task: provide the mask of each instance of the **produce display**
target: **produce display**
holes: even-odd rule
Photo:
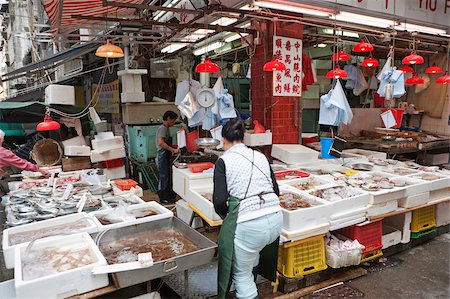
[[[151,252],[154,262],[165,260],[184,254],[190,253],[199,249],[198,246],[188,239],[181,233],[174,229],[166,229],[168,228],[157,231],[151,231],[130,236],[124,239],[103,243],[100,245],[100,249],[109,264],[114,264],[132,262],[138,260],[138,253],[144,253]]]
[[[289,210],[294,210],[300,208],[306,208],[311,207],[311,205],[307,198],[303,198],[297,194],[291,193],[285,192],[287,193],[281,193],[279,197],[282,208]]]
[[[304,181],[292,184],[292,186],[300,190],[307,190],[326,184],[314,178],[310,178],[308,179]]]

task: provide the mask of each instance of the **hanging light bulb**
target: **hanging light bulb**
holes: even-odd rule
[[[205,61],[197,65],[195,69],[195,72],[200,73],[216,73],[220,72],[220,69],[218,65],[212,62],[210,58],[206,58]]]
[[[57,122],[51,119],[49,110],[47,110],[45,114],[44,121],[39,123],[36,128],[37,131],[52,131],[60,129],[60,124]]]
[[[364,59],[361,64],[361,66],[366,67],[374,67],[379,66],[379,64],[378,60],[373,58],[374,57],[369,57],[365,59]]]
[[[420,77],[416,75],[411,76],[413,77],[407,79],[405,82],[407,84],[412,85],[423,84],[425,83],[424,79],[423,79]]]
[[[342,70],[339,66],[335,66],[337,67],[333,70],[331,70],[326,74],[326,78],[331,78],[329,79],[337,78],[335,79],[343,78],[347,78],[348,76],[347,72],[344,70]]]
[[[407,65],[401,67],[398,69],[403,71],[403,73],[413,73],[414,71],[415,70],[411,67]]]
[[[428,67],[425,71],[427,73],[429,73],[434,74],[443,72],[442,68],[441,68],[435,64],[431,65],[433,66]]]
[[[424,58],[421,56],[416,54],[416,52],[413,52],[413,53],[409,55],[404,58],[403,57],[402,63],[405,64],[423,64],[424,62]]]
[[[351,56],[342,50],[341,50],[336,53],[332,55],[332,61],[346,61],[350,60]]]
[[[437,84],[450,84],[450,76],[447,71],[443,76],[439,77],[436,81]]]
[[[119,58],[124,56],[123,50],[119,47],[110,43],[109,39],[105,44],[97,48],[95,55],[99,57],[110,58]]]
[[[360,41],[360,43],[354,46],[352,50],[354,52],[363,53],[372,52],[374,49],[373,45],[368,42],[364,39]]]
[[[286,70],[286,65],[282,62],[278,60],[274,57],[273,60],[270,61],[264,64],[263,69],[265,71],[272,71],[270,72],[277,71],[282,71]]]

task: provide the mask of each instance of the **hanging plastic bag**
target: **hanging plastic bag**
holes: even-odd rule
[[[380,82],[382,79],[383,74],[389,70],[391,66],[392,61],[392,57],[389,56],[386,61],[386,62],[380,72],[378,73],[377,78]]]
[[[237,116],[234,106],[233,95],[229,94],[227,89],[223,89],[218,98],[219,106],[219,111],[220,119],[225,119],[236,118]]]
[[[356,96],[359,96],[364,90],[368,89],[368,84],[365,78],[361,69],[358,69],[357,68],[356,73],[357,78],[355,86],[353,90],[353,94]]]
[[[389,100],[388,101],[393,99],[393,95],[394,85],[391,83],[387,83],[385,86],[385,100]]]
[[[199,110],[197,103],[193,94],[189,91],[181,102],[180,105],[177,106],[180,111],[184,115],[189,119],[193,117],[195,113]]]
[[[254,133],[257,134],[261,133],[265,133],[265,129],[263,125],[257,120],[255,120],[253,121],[254,127]]]

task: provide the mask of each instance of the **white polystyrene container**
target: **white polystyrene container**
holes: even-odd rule
[[[410,228],[412,217],[412,212],[408,212],[406,213],[405,213],[389,217],[383,219],[383,224],[388,225],[402,232],[402,238],[401,243],[405,244],[410,242],[411,232]]]
[[[404,188],[396,187],[394,187],[390,189],[382,189],[375,191],[369,191],[363,190],[370,194],[370,199],[369,204],[374,205],[381,204],[390,201],[397,200],[403,197],[404,195]],[[388,178],[395,178],[395,176],[379,172],[367,172],[367,174],[380,176]]]
[[[158,220],[173,217],[173,212],[156,202],[153,201],[140,204],[134,204],[127,207],[127,211],[139,210],[145,208],[152,209],[156,210],[159,214],[150,216],[135,219],[131,219],[126,221],[105,225],[100,222],[98,218],[106,215],[114,211],[116,209],[109,209],[101,210],[89,213],[89,214],[93,219],[101,232],[103,230],[116,229],[122,227],[134,225]]]
[[[257,134],[253,133],[253,130],[249,130],[244,133],[244,144],[251,147],[254,146],[258,146],[271,145],[272,143],[272,133],[270,132],[261,133]]]
[[[134,187],[129,190],[122,190],[117,187],[113,181],[111,184],[112,186],[114,195],[119,196],[123,196],[134,195],[139,197],[143,197],[143,189],[139,186]]]
[[[64,147],[64,155],[67,156],[90,156],[91,150],[92,149],[88,146],[87,146],[81,145],[83,146],[68,146]]]
[[[429,181],[419,180],[421,179],[416,179],[408,177],[402,177],[403,180],[404,178],[407,184],[404,188],[405,189],[404,193],[404,197],[412,196],[423,193],[429,192],[431,187],[432,187]]]
[[[329,224],[330,219],[332,212],[332,207],[328,201],[315,197],[305,192],[303,192],[291,186],[284,185],[280,185],[280,193],[291,193],[296,194],[307,200],[313,206],[308,208],[301,208],[294,210],[289,210],[282,208],[283,218],[283,224],[282,228],[287,231],[298,231],[302,230],[306,231],[317,227],[321,227]]]
[[[94,275],[90,272],[96,267],[108,265],[106,260],[90,236],[86,233],[72,235],[55,238],[42,239],[35,242],[30,250],[37,250],[50,247],[65,248],[88,248],[90,253],[94,258],[94,263],[55,274],[51,274],[30,280],[24,281],[23,276],[22,264],[27,246],[26,244],[21,245],[15,252],[15,270],[14,270],[16,294],[17,298],[65,298],[88,292],[93,290],[107,286],[109,283],[107,274]]]
[[[92,163],[100,162],[122,158],[126,156],[125,148],[121,147],[121,148],[110,150],[105,152],[99,151],[94,150],[90,152],[90,158]]]
[[[196,200],[193,195],[191,191],[192,189],[205,188],[213,189],[213,173],[193,173],[188,169],[179,169],[174,166],[172,167],[173,173],[173,190],[182,198],[188,202],[191,203],[192,200]]]
[[[120,167],[112,168],[105,168],[103,171],[107,178],[111,180],[120,179],[122,179],[126,177],[126,171],[125,166],[118,166]]]
[[[70,105],[72,106],[75,105],[75,87],[69,85],[49,84],[45,89],[44,93],[45,103],[47,104]]]
[[[370,150],[361,149],[355,148],[357,149],[347,149],[343,150],[343,153],[346,154],[351,154],[359,156],[367,157],[372,157],[378,159],[385,159],[387,158],[387,154],[383,152],[372,151]]]
[[[399,207],[408,208],[414,207],[426,204],[429,200],[430,192],[422,192],[424,193],[420,193],[413,195],[412,195],[399,199],[398,202]]]
[[[309,148],[302,145],[294,144],[273,144],[272,149],[272,154],[271,152],[272,157],[281,161],[288,164],[298,164],[306,161],[317,160],[318,158],[319,152]]]
[[[436,205],[435,213],[436,217],[436,225],[437,227],[446,225],[450,223],[450,202],[448,201]]]
[[[442,189],[434,190],[430,191],[430,197],[429,202],[436,201],[434,200],[439,200],[447,198],[450,198],[450,188],[444,188]]]
[[[219,215],[215,212],[214,206],[212,202],[200,195],[204,192],[212,193],[213,189],[210,187],[204,187],[206,188],[201,188],[191,189],[190,192],[191,196],[189,197],[190,199],[189,203],[193,205],[199,212],[203,214],[204,217],[211,221],[222,221],[222,220]]]
[[[6,268],[10,269],[14,268],[14,260],[15,256],[14,253],[15,249],[22,245],[27,245],[31,242],[22,243],[22,244],[11,245],[10,241],[10,236],[16,233],[20,233],[38,230],[57,226],[72,223],[81,219],[85,219],[89,222],[89,226],[73,232],[75,233],[86,232],[91,233],[95,233],[99,230],[97,226],[93,219],[89,217],[87,213],[83,212],[82,213],[78,213],[54,218],[10,228],[3,230],[3,236],[2,245],[5,264]]]
[[[368,216],[376,216],[380,215],[394,211],[398,208],[398,202],[397,200],[394,200],[390,201],[375,205],[369,205],[367,213]]]
[[[295,190],[302,191],[306,191],[319,189],[336,186],[336,184],[331,180],[321,177],[311,175],[311,176],[307,178],[303,178],[288,180],[283,180],[279,181],[279,185],[285,185],[292,186]],[[295,186],[297,184],[306,182],[311,179],[312,179],[317,182],[317,185],[312,187],[312,188],[304,190],[297,189]]]
[[[113,138],[107,139],[96,139],[92,140],[92,148],[97,152],[104,152],[116,149],[120,149],[124,148],[124,141],[123,136],[114,136]]]
[[[424,180],[425,181],[429,183],[429,191],[439,190],[442,189],[449,188],[450,186],[450,177],[441,174],[433,173],[429,173],[423,172],[421,173],[408,176],[409,177],[416,179],[422,180],[422,176],[428,174],[436,176],[440,178],[432,181],[430,181]]]
[[[402,237],[402,232],[399,230],[384,224],[382,226],[382,245],[383,245],[382,249],[385,249],[398,244],[401,243]]]
[[[342,217],[338,219],[334,220],[332,219],[330,222],[330,231],[338,230],[339,229],[357,224],[361,223],[365,221],[366,221],[366,212],[362,212],[364,213],[359,213],[346,217]]]

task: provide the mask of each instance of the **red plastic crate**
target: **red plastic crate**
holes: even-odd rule
[[[311,175],[308,173],[296,170],[287,170],[285,171],[280,171],[274,172],[275,177],[277,181],[279,180],[283,180],[308,177]]]
[[[125,165],[125,159],[123,158],[117,158],[119,159],[115,159],[106,161],[103,162],[104,167],[109,169],[110,168],[115,168],[120,167]]]
[[[203,172],[203,171],[211,168],[214,167],[214,164],[210,162],[200,162],[196,163],[190,163],[188,164],[188,168],[194,173],[198,173]]]
[[[363,254],[369,252],[382,248],[382,221],[372,222],[368,224],[364,225],[355,225],[341,229],[339,233],[353,240],[358,240],[358,242],[365,246]]]
[[[127,179],[123,180],[116,180],[115,183],[118,188],[123,191],[127,191],[131,189],[132,188],[136,187],[139,184],[135,181],[130,179]]]

